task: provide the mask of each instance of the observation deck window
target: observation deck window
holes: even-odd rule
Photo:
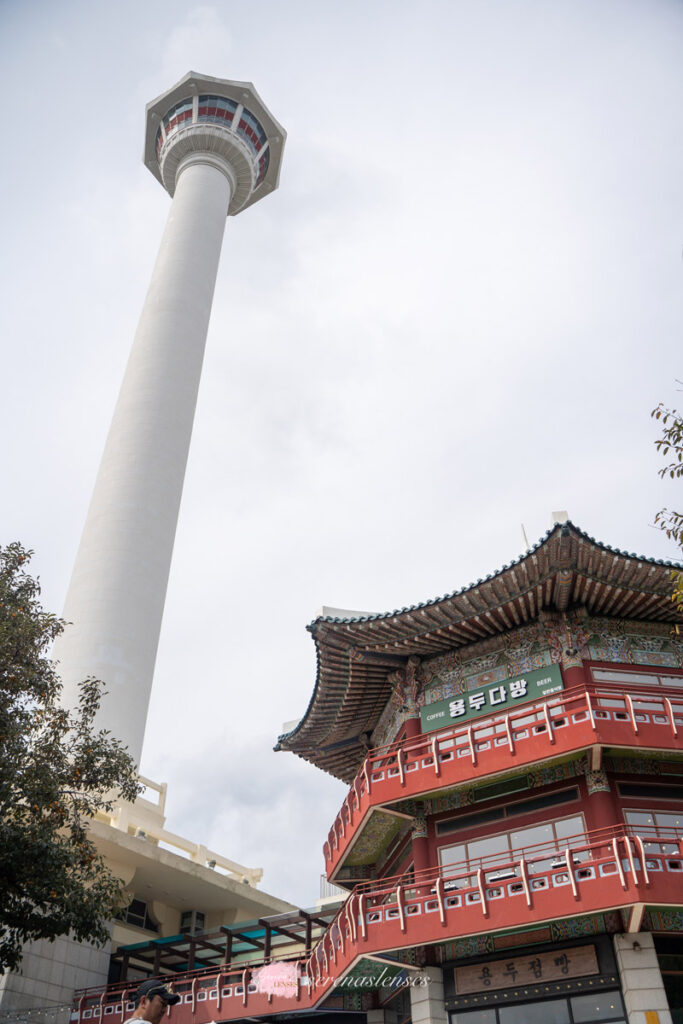
[[[235,112],[237,108],[237,103],[229,98],[216,95],[207,95],[199,95],[198,106],[198,114],[197,121],[205,123],[228,124],[232,125]]]
[[[270,159],[270,150],[266,147],[267,135],[257,118],[246,109],[242,109],[239,122],[235,124],[235,116],[239,106],[238,102],[227,97],[210,94],[203,94],[198,97],[198,102],[196,123],[209,123],[228,127],[244,140],[258,160],[257,185],[262,182],[268,171]],[[163,128],[167,138],[187,123],[193,123],[193,98],[187,98],[172,106],[162,119]],[[161,125],[156,133],[155,146],[158,161],[165,141]]]
[[[167,136],[180,127],[186,122],[192,120],[192,99],[188,98],[174,105],[166,114],[163,119],[163,123]]]
[[[246,110],[243,110],[237,130],[238,134],[245,139],[255,154],[259,152],[265,144],[267,136],[261,125],[255,117]]]
[[[270,154],[270,150],[266,149],[259,158],[259,169],[257,181],[257,184],[260,184],[267,172],[269,164]]]

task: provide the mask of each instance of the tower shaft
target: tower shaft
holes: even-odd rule
[[[209,320],[226,219],[254,204],[277,187],[285,134],[250,84],[189,73],[168,91],[147,105],[144,163],[174,199],[170,211],[103,454],[63,612],[68,625],[52,651],[64,684],[63,703],[72,707],[78,703],[80,682],[89,675],[104,680],[107,692],[100,709],[98,723],[123,742],[139,765]]]
[[[177,521],[220,252],[231,194],[229,168],[222,161],[197,154],[185,159],[178,172],[175,193],[102,458],[64,608],[64,619],[72,623],[55,645],[54,652],[64,684],[64,703],[74,706],[78,697],[78,683],[89,674],[105,680],[108,692],[100,712],[101,723],[126,744],[139,764]]]

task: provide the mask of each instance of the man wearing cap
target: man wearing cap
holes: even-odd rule
[[[162,982],[157,979],[148,979],[142,983],[137,990],[135,998],[136,1006],[134,1013],[124,1024],[137,1024],[141,1021],[151,1024],[159,1024],[168,1006],[176,1004],[180,1001],[180,996],[166,988]]]

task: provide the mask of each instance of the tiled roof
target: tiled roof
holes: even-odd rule
[[[439,598],[387,613],[346,618],[320,616],[307,627],[314,637],[317,655],[317,679],[309,707],[295,729],[280,737],[276,749],[291,751],[347,782],[351,780],[366,751],[362,738],[373,731],[392,692],[386,677],[414,654],[423,659],[511,630],[536,619],[540,611],[562,612],[573,607],[585,607],[590,615],[676,623],[676,611],[671,600],[671,572],[682,568],[681,563],[650,559],[601,544],[570,522],[557,524],[532,548],[515,561],[475,583]]]

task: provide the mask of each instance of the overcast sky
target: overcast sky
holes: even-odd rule
[[[659,478],[650,411],[660,400],[680,406],[683,260],[683,4],[672,1],[265,0],[242,2],[4,0],[0,4],[0,56],[5,132],[0,178],[2,273],[2,544],[17,538],[33,549],[47,608],[60,612],[100,455],[171,199],[141,163],[145,104],[190,70],[252,82],[288,133],[279,191],[227,224],[161,638],[142,771],[169,784],[168,826],[248,865],[265,867],[263,888],[306,906],[317,898],[323,843],[345,789],[292,755],[271,752],[282,724],[303,714],[315,682],[314,646],[305,628],[322,604],[383,611],[442,595],[496,569],[523,552],[522,523],[532,544],[549,528],[551,510],[567,508],[574,523],[607,544],[670,559],[676,550],[651,525],[657,508],[681,499]]]

